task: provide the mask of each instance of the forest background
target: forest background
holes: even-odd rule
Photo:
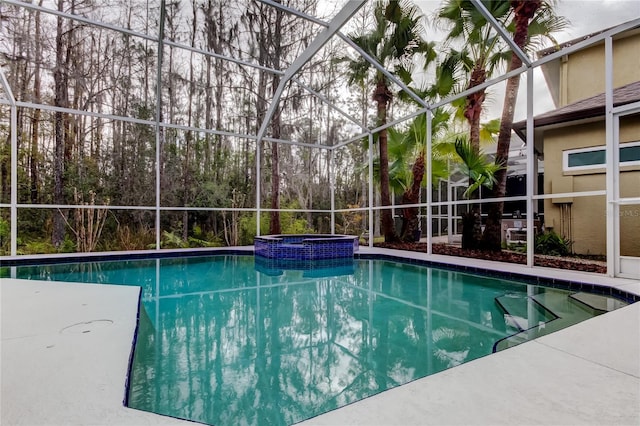
[[[18,250],[20,254],[128,250],[181,247],[231,246],[251,244],[257,231],[256,211],[259,207],[261,233],[273,227],[275,212],[283,233],[332,232],[362,235],[369,232],[366,207],[372,194],[379,205],[378,185],[370,192],[369,147],[360,126],[374,128],[378,120],[368,81],[350,84],[349,62],[358,56],[344,40],[335,37],[308,62],[285,92],[270,125],[267,137],[259,143],[255,140],[283,72],[324,27],[261,1],[198,0],[166,2],[120,1],[113,4],[77,0],[37,1],[22,5],[7,1],[0,4],[2,66],[14,98],[18,101],[16,129],[17,153]],[[433,43],[435,58],[416,67],[404,81],[417,91],[428,89],[451,47],[446,24],[433,20],[442,2],[423,2],[422,38]],[[11,114],[7,101],[0,106],[0,254],[9,254],[11,186]],[[398,204],[411,176],[416,147],[399,144],[391,155]],[[292,0],[285,6],[329,21],[340,5],[314,0]],[[376,3],[367,3],[342,31],[349,34],[362,33],[371,27]],[[389,104],[389,120],[409,114],[417,107],[392,83],[393,98]],[[452,135],[469,132],[464,120],[456,119],[456,105],[450,104],[451,121],[438,137],[450,140]],[[462,90],[470,85],[461,72],[451,90]],[[397,124],[397,133],[408,132],[410,122]],[[497,100],[487,106],[487,111],[502,109]],[[490,123],[490,112],[483,113],[484,121]]]

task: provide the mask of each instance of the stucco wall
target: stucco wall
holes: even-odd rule
[[[599,122],[575,125],[557,129],[545,130],[544,135],[544,155],[545,161],[544,188],[545,194],[602,190],[606,188],[605,169],[575,172],[563,172],[563,150],[605,145],[606,138],[604,121]],[[580,254],[606,254],[606,225],[607,221],[605,196],[591,196],[587,197],[555,198],[545,200],[545,226],[563,234],[567,231],[562,226],[562,203],[570,204],[571,235],[565,235],[574,241],[573,250]],[[628,206],[621,206],[621,254],[640,256],[640,210],[640,206]],[[620,178],[620,192],[622,197],[640,197],[640,166],[621,167]],[[640,140],[640,121],[637,115],[621,120],[620,143]]]
[[[562,106],[603,93],[605,89],[605,45],[603,43],[569,55],[568,61],[562,63],[560,73],[561,79],[560,90],[565,92],[560,98],[560,106]],[[640,80],[640,33],[629,37],[614,40],[614,47],[613,52],[614,62],[613,73],[614,87],[618,87]],[[561,70],[566,66],[566,71]]]

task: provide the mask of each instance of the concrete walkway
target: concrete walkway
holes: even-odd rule
[[[136,323],[140,288],[136,287],[61,283],[8,279],[2,279],[0,286],[2,331],[1,362],[1,404],[0,425],[129,425],[194,424],[124,407],[125,385]]]
[[[640,425],[640,302],[592,319],[558,332],[388,391],[304,422],[309,425],[486,424],[547,424]],[[121,425],[194,424],[123,407],[125,384],[136,321],[139,289],[134,287],[59,283],[3,279],[0,285],[2,331],[1,362],[0,425]],[[607,278],[600,275],[535,268],[538,275],[610,285],[640,295],[640,282]],[[532,271],[521,266],[431,255],[432,260],[524,273]],[[363,252],[392,254],[424,259],[426,254],[364,248]]]

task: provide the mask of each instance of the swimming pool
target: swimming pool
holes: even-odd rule
[[[575,292],[535,286],[388,260],[357,259],[350,270],[342,265],[333,275],[324,270],[320,278],[308,273],[308,269],[283,269],[280,275],[268,275],[258,270],[252,256],[219,256],[113,262],[103,262],[16,268],[17,278],[43,279],[140,285],[143,289],[139,331],[129,389],[129,406],[140,409],[211,424],[290,424],[416,379],[491,353],[502,342],[516,343],[521,338],[547,332],[593,315],[582,301],[569,298]]]

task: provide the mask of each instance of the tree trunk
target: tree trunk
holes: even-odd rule
[[[477,204],[471,205],[471,210],[462,214],[462,223],[463,227],[462,232],[462,248],[473,250],[479,248],[479,244],[482,236],[481,225],[481,214]]]
[[[271,187],[271,209],[275,209],[270,212],[270,234],[275,235],[282,233],[280,219],[279,208],[280,188],[279,190],[280,183],[278,161],[279,163],[278,154],[278,144],[273,141],[271,150],[272,154],[272,164]],[[274,131],[274,139],[277,133],[279,138],[279,131]],[[279,118],[277,125],[279,128]],[[274,121],[274,127],[276,124]]]
[[[65,113],[56,110],[54,122],[54,135],[55,139],[54,158],[54,204],[65,204],[64,190],[65,154],[65,141],[66,137],[65,132]],[[57,17],[56,48],[56,66],[53,74],[55,89],[54,106],[67,107],[66,90],[67,82],[64,53],[65,53],[63,21],[61,17]],[[53,215],[52,244],[58,249],[64,240],[65,234],[65,211],[57,210]],[[62,12],[64,9],[64,0],[58,0],[58,11]]]
[[[379,155],[380,191],[382,207],[391,206],[390,193],[389,176],[387,130],[383,129],[378,133]],[[392,94],[388,88],[383,78],[379,78],[376,87],[373,97],[377,104],[377,113],[378,125],[382,125],[386,124],[387,110],[387,106],[392,98]],[[385,238],[385,242],[394,242],[398,239],[396,233],[391,209],[387,208],[381,210],[381,222],[382,232]]]
[[[500,198],[505,196],[506,192],[507,163],[509,152],[514,113],[520,81],[520,75],[508,78],[506,88],[496,154],[495,163],[504,167],[496,172],[495,177],[497,182],[492,193],[492,198]],[[526,44],[529,22],[541,4],[541,0],[512,0],[511,5],[515,13],[515,25],[514,42],[521,48]],[[493,251],[501,251],[502,238],[501,225],[504,203],[499,201],[490,206],[482,240],[482,248]],[[512,54],[508,72],[518,68],[523,64],[518,55]]]
[[[185,134],[184,168],[183,173],[183,206],[188,207],[191,201],[191,164],[190,160],[191,152],[191,146],[193,142],[193,132],[189,131]],[[196,89],[195,84],[194,53],[191,51],[189,65],[189,78],[187,116],[187,126],[192,128],[193,122],[193,101]],[[195,42],[197,30],[197,4],[193,0],[192,5],[193,12],[191,34],[191,47],[196,47]],[[189,220],[189,213],[184,209],[182,221],[182,241],[188,242]]]
[[[258,51],[258,61],[259,65],[266,66],[270,64],[268,63],[269,55],[268,40],[266,35],[269,27],[268,17],[265,10],[266,6],[262,3],[250,3],[256,5],[258,9],[248,16],[250,20],[252,16],[259,16],[259,27],[260,31],[257,33]],[[256,91],[256,102],[255,107],[256,119],[254,132],[257,134],[266,114],[267,103],[266,99],[268,80],[268,73],[262,69],[258,69],[258,81]],[[265,158],[265,154],[264,141],[256,141],[256,148],[259,160],[256,166],[256,179],[261,181],[260,189],[258,194],[261,205],[266,198],[267,192],[264,184],[265,180],[264,172]],[[256,220],[260,221],[259,216]]]
[[[416,159],[412,169],[413,179],[412,186],[403,193],[402,204],[417,204],[420,200],[420,191],[425,172],[425,153],[423,150]],[[415,234],[418,229],[419,219],[418,215],[419,209],[416,207],[408,207],[403,209],[403,224],[400,239],[405,242],[411,242],[415,241]]]
[[[480,90],[468,95],[466,101],[464,115],[468,121],[470,126],[470,142],[475,152],[478,152],[480,148],[480,122],[482,110],[482,106],[485,99],[485,89]],[[486,71],[477,65],[472,71],[468,88],[469,89],[473,88],[485,82],[486,80]]]
[[[477,203],[473,203],[469,205],[469,211],[462,214],[462,223],[463,227],[461,244],[463,249],[479,249],[482,243],[482,219],[480,205]],[[480,197],[480,189],[478,189],[469,194],[469,200],[478,200]],[[474,183],[473,179],[469,178],[469,186]]]
[[[31,203],[36,204],[38,201],[39,188],[38,163],[38,143],[40,115],[40,109],[36,108],[33,112],[31,127],[31,147],[29,155],[30,185],[30,197]],[[35,17],[35,56],[34,79],[33,95],[34,103],[38,104],[41,102],[40,95],[40,89],[41,81],[40,70],[42,45],[41,38],[40,12],[36,10]],[[42,6],[43,0],[40,0],[39,6]]]
[[[483,103],[485,99],[485,90],[483,89],[467,96],[464,114],[469,123],[470,129],[470,144],[476,154],[480,149],[480,123]],[[462,215],[462,248],[467,249],[477,249],[480,245],[482,237],[481,224],[481,213],[478,203],[469,204],[469,210]],[[472,71],[468,89],[478,86],[486,81],[486,70],[478,65]],[[479,199],[479,189],[469,194],[469,200],[475,200]],[[469,177],[469,186],[474,185],[474,180]],[[479,60],[478,64],[484,63],[484,60]]]
[[[281,234],[280,212],[278,210],[280,207],[280,184],[278,143],[274,141],[271,145],[272,159],[271,182],[271,204],[270,225],[270,234],[274,235]],[[282,41],[282,26],[284,15],[283,10],[277,9],[275,13],[276,15],[271,41],[273,45],[273,49],[272,64],[274,69],[280,69],[280,62],[283,54]],[[272,135],[274,139],[280,139],[281,135],[281,109],[278,104],[271,120],[272,130]],[[272,97],[281,81],[280,75],[274,74],[272,78]],[[272,102],[281,102],[281,99],[276,99],[272,98]]]

